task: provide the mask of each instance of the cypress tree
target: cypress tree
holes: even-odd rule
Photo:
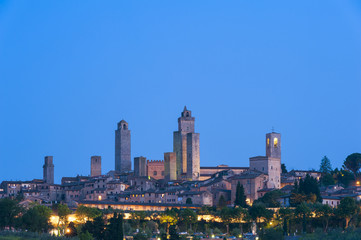
[[[237,183],[236,192],[236,196],[235,203],[234,201],[235,206],[239,206],[244,208],[247,207],[246,198],[244,191],[244,189],[243,185],[240,184],[240,182]]]

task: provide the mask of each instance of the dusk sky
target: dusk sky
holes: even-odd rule
[[[361,151],[361,0],[248,1],[129,1],[32,1],[24,0],[0,1],[0,180],[29,180],[42,178],[43,156],[54,155],[55,182],[60,183],[61,176],[89,175],[91,155],[101,155],[103,174],[114,169],[114,130],[121,119],[128,121],[131,132],[132,158],[143,155],[149,159],[163,159],[163,153],[173,151],[173,131],[177,131],[177,120],[186,104],[196,119],[196,132],[200,132],[200,166],[215,166],[221,164],[248,167],[250,156],[265,155],[265,134],[273,129],[282,134],[282,162],[290,169],[318,169],[320,161],[325,154],[329,157],[334,167],[340,167],[348,154]]]

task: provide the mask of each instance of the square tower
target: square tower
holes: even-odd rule
[[[280,133],[277,133],[273,132],[271,133],[267,133],[266,136],[266,156],[274,158],[277,158],[281,159],[281,137]]]
[[[134,175],[138,177],[141,176],[147,176],[147,162],[146,157],[140,156],[142,157],[135,157],[134,160]]]
[[[127,172],[131,171],[131,138],[130,131],[128,128],[128,124],[126,121],[122,120],[118,123],[118,127],[116,131],[115,129],[115,171],[122,173],[123,172]]]
[[[177,180],[176,169],[176,154],[173,152],[166,152],[168,153],[164,153],[164,164],[165,180],[168,181],[172,181]]]
[[[250,170],[257,170],[264,173],[268,175],[268,179],[267,186],[269,188],[275,188],[279,189],[281,185],[281,134],[273,132],[266,134],[266,156],[259,156],[250,158]]]
[[[43,179],[46,183],[50,184],[54,184],[54,171],[53,156],[46,156],[44,160],[43,171]]]
[[[173,135],[173,151],[176,155],[176,169],[177,179],[180,179],[182,174],[186,174],[188,179],[197,180],[194,176],[199,176],[199,161],[200,161],[199,154],[199,134],[194,132],[195,130],[194,125],[195,119],[192,115],[190,111],[185,106],[183,111],[178,119],[178,131],[175,131]]]
[[[200,164],[199,137],[199,133],[188,133],[187,136],[187,173],[186,175],[188,180],[199,180],[200,174]]]
[[[91,159],[91,177],[98,176],[102,175],[101,174],[101,156],[92,156]]]

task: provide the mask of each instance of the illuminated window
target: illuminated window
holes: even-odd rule
[[[267,146],[269,146],[269,142],[270,142],[269,138],[267,138]]]
[[[276,147],[277,149],[278,145],[278,138],[274,138],[274,147]]]

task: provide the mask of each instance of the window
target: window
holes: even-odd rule
[[[154,171],[153,175],[156,176],[157,175],[157,171]]]
[[[268,137],[267,140],[267,146],[269,146],[270,139]]]
[[[163,177],[164,175],[164,171],[163,170],[161,174],[162,174]]]
[[[274,147],[277,148],[278,148],[278,138],[274,138]]]

